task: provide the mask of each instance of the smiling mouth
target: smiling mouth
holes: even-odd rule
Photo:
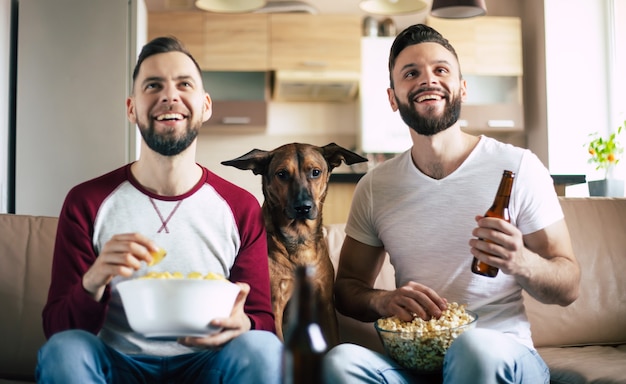
[[[432,100],[438,101],[443,99],[443,97],[438,95],[432,94],[425,94],[427,95],[422,95],[416,98],[416,101],[419,103]]]
[[[156,120],[159,121],[175,121],[182,120],[184,119],[184,115],[177,113],[166,113],[168,114],[163,114],[156,116]]]

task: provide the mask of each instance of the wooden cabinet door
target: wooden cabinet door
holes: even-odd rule
[[[463,105],[460,117],[461,127],[465,130],[469,132],[489,134],[495,132],[518,132],[524,130],[524,121],[522,104],[503,104],[473,105]]]
[[[206,70],[251,71],[266,71],[269,67],[269,16],[264,14],[218,15],[212,14],[206,14],[204,22],[204,30],[205,38],[203,62]]]
[[[269,17],[265,14],[220,15],[201,12],[154,12],[149,14],[148,27],[148,33],[149,39],[163,35],[173,35],[180,39],[194,56],[203,70],[212,71],[266,71],[269,67]]]
[[[297,14],[271,14],[270,19],[270,67],[275,70],[337,70],[360,71],[360,54],[361,18],[357,15],[319,15]]]
[[[173,36],[177,38],[181,41],[202,67],[201,59],[203,58],[204,54],[205,35],[204,30],[204,14],[197,12],[153,12],[148,14],[148,41],[157,37],[164,36]]]
[[[498,76],[519,76],[523,75],[522,54],[521,21],[516,17],[480,17],[469,19],[445,19],[429,17],[427,23],[448,39],[455,49],[459,58],[463,74]]]

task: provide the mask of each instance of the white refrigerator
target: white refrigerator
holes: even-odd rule
[[[16,66],[15,115],[13,131],[15,140],[14,153],[14,185],[9,194],[9,209],[14,204],[14,213],[35,215],[58,216],[66,194],[72,186],[118,167],[136,158],[137,129],[127,121],[125,101],[130,92],[132,73],[137,56],[147,37],[147,13],[144,0],[19,0],[16,35]]]

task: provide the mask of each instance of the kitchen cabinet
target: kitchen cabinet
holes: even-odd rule
[[[520,132],[524,130],[522,81],[523,77],[521,21],[518,17],[487,17],[466,19],[444,19],[432,17],[427,18],[427,24],[439,31],[451,43],[458,55],[462,73],[468,84],[468,97],[461,112],[460,123],[465,130],[480,133]]]
[[[214,71],[317,70],[360,71],[360,59],[361,18],[357,15],[264,14],[216,14],[204,12],[186,11],[188,12],[153,12],[149,14],[148,29],[148,39],[160,36],[173,35],[180,39],[194,56],[203,70]]]
[[[360,71],[361,16],[357,15],[343,15],[271,14],[270,19],[270,67],[274,70],[317,70]]]
[[[154,12],[149,14],[148,25],[148,39],[160,36],[174,35],[182,41],[201,67],[205,89],[211,94],[213,105],[213,112],[211,117],[202,127],[213,129],[217,127],[238,128],[264,128],[267,123],[268,74],[269,41],[268,14],[246,14],[228,15],[203,12]]]
[[[236,72],[224,71],[202,71],[203,85],[212,97],[212,117],[202,125],[206,128],[225,127],[232,128],[236,127],[241,128],[264,128],[267,122],[268,76],[267,72],[243,71]]]
[[[430,17],[427,20],[427,24],[435,29],[448,39],[455,49],[459,58],[463,74],[494,76],[523,76],[522,51],[521,20],[516,17],[481,17],[466,19],[445,19]]]
[[[148,14],[148,41],[157,37],[164,36],[174,36],[181,40],[192,55],[198,60],[203,56],[205,35],[202,27],[203,23],[203,13],[181,12],[153,12]]]
[[[268,15],[262,14],[219,15],[207,13],[204,19],[204,28],[205,38],[203,62],[206,70],[222,70],[235,71],[239,70],[252,71],[268,70],[269,45],[268,47],[269,36]]]
[[[216,14],[205,12],[151,12],[148,19],[148,39],[160,36],[174,35],[181,40],[196,59],[203,70],[210,71],[267,71],[269,67],[269,14],[240,14],[232,15]]]
[[[522,93],[522,78],[517,76],[486,76],[464,75],[467,85],[467,98],[462,107],[461,114],[459,121],[462,128],[467,131],[486,134],[493,133],[519,132],[524,130],[524,123]]]

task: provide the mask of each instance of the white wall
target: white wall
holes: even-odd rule
[[[8,208],[7,194],[8,172],[8,130],[9,122],[8,118],[9,112],[9,84],[10,36],[11,0],[0,0],[0,213],[6,213]]]
[[[127,119],[125,104],[130,88],[130,63],[136,61],[137,53],[132,47],[139,37],[132,33],[139,23],[131,15],[131,10],[139,0],[24,0],[19,2],[18,32],[19,38],[16,107],[16,154],[15,213],[55,216],[60,212],[63,201],[70,188],[79,183],[109,171],[128,162],[130,143],[129,132],[134,129]]]

